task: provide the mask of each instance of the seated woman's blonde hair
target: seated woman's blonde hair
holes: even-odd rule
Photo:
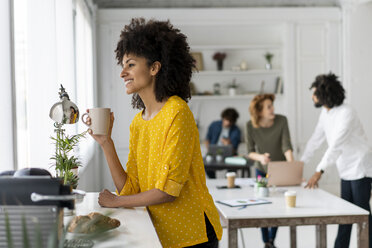
[[[249,108],[252,124],[254,128],[259,128],[260,114],[263,108],[263,102],[268,99],[274,102],[275,99],[275,95],[273,94],[259,94],[261,95],[256,95],[252,100],[250,104]]]

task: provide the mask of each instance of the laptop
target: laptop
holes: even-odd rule
[[[268,167],[268,184],[269,186],[273,185],[278,186],[289,186],[300,185],[302,181],[304,163],[300,161],[286,162],[288,161],[279,161],[275,162],[269,162]]]
[[[223,145],[209,144],[208,149],[208,153],[213,156],[220,154],[224,157],[228,157],[233,155],[233,146],[231,145]]]

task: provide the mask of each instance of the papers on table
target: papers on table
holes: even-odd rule
[[[222,200],[217,201],[215,202],[219,203],[232,207],[246,206],[263,204],[267,204],[271,203],[271,202],[265,199],[257,198],[243,198],[241,199]]]

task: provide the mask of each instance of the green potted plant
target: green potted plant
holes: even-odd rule
[[[264,56],[266,61],[266,65],[265,66],[267,70],[273,69],[272,68],[272,62],[271,64],[272,60],[273,56],[275,55],[269,52],[267,52]]]
[[[77,168],[81,166],[81,163],[78,158],[73,155],[73,150],[78,144],[80,139],[86,135],[87,131],[85,131],[82,133],[70,136],[64,134],[64,132],[57,132],[56,137],[50,137],[55,142],[56,150],[55,155],[51,159],[55,161],[54,164],[56,172],[56,176],[63,178],[65,184],[70,184],[75,190],[79,179],[77,173]]]

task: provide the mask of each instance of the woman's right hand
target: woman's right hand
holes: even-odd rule
[[[95,135],[91,129],[89,127],[88,132],[99,145],[102,146],[108,142],[111,141],[111,136],[114,120],[114,114],[112,111],[110,114],[110,123],[108,133],[107,135]],[[91,124],[91,119],[88,115],[86,122],[86,125],[90,126]],[[87,109],[88,114],[89,113],[89,109]]]
[[[270,154],[268,153],[263,153],[265,154],[261,154],[260,157],[259,161],[262,165],[266,165],[271,161],[270,156]]]

